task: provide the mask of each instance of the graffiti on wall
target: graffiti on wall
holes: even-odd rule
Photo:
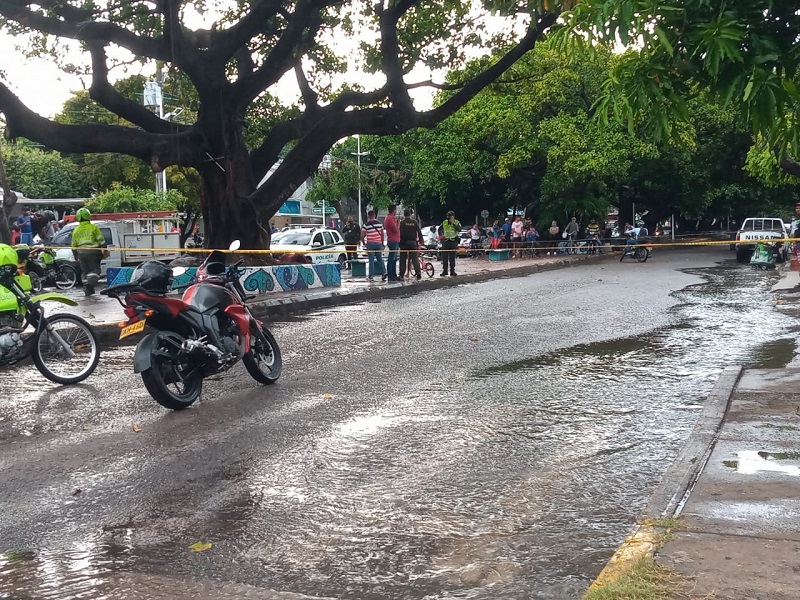
[[[262,294],[270,292],[293,291],[327,287],[336,287],[341,285],[341,272],[339,263],[323,263],[304,265],[282,265],[263,267],[245,267],[239,281],[247,292]],[[107,273],[108,286],[128,283],[134,270],[130,266],[120,268],[108,268]],[[194,283],[197,269],[189,266],[184,273],[174,277],[172,289],[183,288]]]

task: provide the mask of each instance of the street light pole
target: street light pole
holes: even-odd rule
[[[360,147],[360,134],[356,134],[357,142],[357,153],[351,153],[357,155],[358,181],[358,218],[359,226],[363,227],[362,208],[361,181],[361,155],[368,155],[371,153],[368,151],[362,153]]]

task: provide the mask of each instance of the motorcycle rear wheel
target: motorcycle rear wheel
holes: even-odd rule
[[[99,361],[99,349],[96,337],[89,323],[77,316],[66,314],[55,314],[47,318],[48,327],[36,339],[32,354],[33,361],[39,371],[49,380],[62,384],[73,384],[81,382],[91,375]],[[69,357],[65,344],[75,356]]]
[[[263,338],[254,332],[251,338],[251,347],[249,352],[243,356],[243,362],[248,372],[257,382],[269,385],[275,383],[280,376],[282,369],[282,359],[280,349],[272,333],[264,325],[259,325]]]
[[[641,247],[637,248],[635,256],[637,261],[642,263],[646,262],[649,257],[649,253],[647,248]]]
[[[151,350],[151,367],[141,372],[141,376],[146,389],[150,394],[161,406],[173,410],[181,410],[186,408],[198,399],[202,390],[203,378],[198,365],[192,365],[181,357],[180,350],[171,340],[165,339],[159,337]],[[157,335],[156,332],[149,335]]]
[[[55,284],[58,289],[63,290],[71,289],[76,285],[78,278],[76,269],[68,264],[62,264],[57,267],[55,275]]]

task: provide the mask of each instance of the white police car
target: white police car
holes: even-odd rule
[[[338,262],[343,266],[347,258],[346,249],[343,238],[337,230],[321,226],[292,226],[272,235],[270,249],[278,256],[285,253],[303,253],[307,262],[317,263],[330,262]]]

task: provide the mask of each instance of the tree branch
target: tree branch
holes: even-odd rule
[[[799,163],[790,157],[784,155],[780,160],[780,168],[786,173],[795,177],[800,178],[800,163]]]
[[[178,134],[164,135],[149,133],[137,128],[104,124],[73,125],[60,124],[40,116],[26,107],[4,84],[0,83],[0,111],[6,115],[6,138],[11,139],[22,137],[37,141],[46,141],[49,148],[62,152],[73,153],[117,153],[123,147],[126,154],[137,157],[150,163],[154,171],[159,171],[168,165],[196,166],[197,149],[201,143],[198,135],[193,128]]]
[[[92,59],[92,83],[89,90],[91,98],[120,117],[150,132],[161,133],[169,133],[179,129],[187,129],[186,126],[165,121],[143,106],[124,97],[109,83],[105,48],[99,41],[86,43]]]
[[[397,23],[404,14],[419,2],[418,0],[400,0],[387,10],[380,10],[379,15],[381,40],[380,45],[382,59],[383,71],[387,79],[387,88],[390,100],[393,106],[411,116],[415,114],[415,110],[404,80],[404,74],[400,59],[400,47],[397,32]]]
[[[0,16],[26,27],[56,36],[85,42],[96,41],[115,44],[128,50],[136,55],[163,60],[172,60],[173,55],[172,50],[162,37],[139,36],[124,28],[107,21],[94,21],[82,18],[86,13],[72,7],[66,7],[61,3],[52,3],[60,8],[57,14],[64,15],[62,19],[49,16],[43,12],[31,9],[29,5],[42,6],[42,2],[32,2],[25,0],[0,0]]]
[[[267,88],[275,83],[299,60],[296,53],[311,36],[312,40],[322,23],[321,14],[322,8],[330,2],[326,0],[299,0],[286,27],[260,67],[249,76],[237,81],[233,86],[233,94],[241,106],[246,106]]]
[[[351,114],[350,108],[371,106],[387,97],[386,87],[370,92],[343,92],[328,105],[319,108],[315,111],[307,111],[299,117],[276,125],[269,133],[260,146],[252,151],[250,159],[252,169],[259,181],[277,161],[281,152],[289,142],[300,139],[311,131],[318,123],[328,119],[336,119],[343,114]],[[356,129],[344,135],[349,135],[360,132]],[[337,142],[338,138],[331,143]]]
[[[546,29],[554,24],[558,16],[554,14],[548,13],[541,17],[535,27],[532,24],[525,36],[493,65],[464,84],[463,88],[448,99],[442,105],[424,113],[420,113],[417,122],[417,126],[431,128],[457,111],[473,98],[484,88],[498,78],[526,53],[532,49],[543,34]]]

